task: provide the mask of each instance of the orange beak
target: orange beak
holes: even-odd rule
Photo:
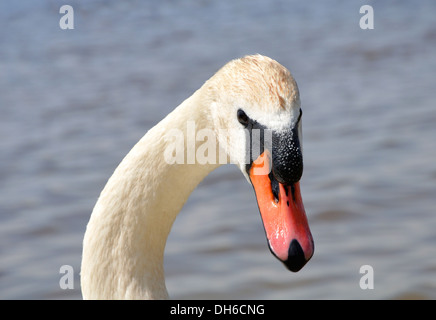
[[[280,260],[284,263],[289,270],[296,272],[300,270],[312,256],[314,252],[314,245],[312,236],[310,231],[301,196],[299,181],[289,186],[279,183],[278,203],[274,196],[272,188],[271,173],[271,155],[266,149],[252,165],[249,173],[250,179],[254,188],[269,247],[272,253]]]

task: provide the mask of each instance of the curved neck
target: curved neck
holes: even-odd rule
[[[167,238],[175,218],[192,192],[201,180],[220,164],[201,164],[197,161],[189,161],[189,148],[193,147],[191,135],[205,128],[212,128],[208,103],[199,92],[201,89],[185,101],[143,137],[122,161],[103,190],[92,213],[84,239],[81,276],[83,297],[92,299],[101,298],[118,299],[122,298],[135,299],[160,299],[168,297],[164,281],[163,254]],[[178,152],[183,152],[183,157],[179,154],[171,156]],[[200,143],[194,142],[195,150]]]

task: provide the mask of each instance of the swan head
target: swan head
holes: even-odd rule
[[[222,68],[210,79],[211,115],[219,145],[230,158],[231,162],[237,165],[254,189],[270,250],[291,271],[299,271],[313,255],[314,245],[301,197],[299,182],[303,172],[302,131],[302,111],[297,84],[288,70],[276,61],[262,55],[254,55],[231,61]]]

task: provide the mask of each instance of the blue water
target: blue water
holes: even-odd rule
[[[148,130],[195,90],[227,61],[247,54],[260,53],[272,57],[290,69],[298,82],[304,111],[303,124],[305,170],[302,181],[302,194],[315,242],[315,256],[299,273],[290,273],[269,253],[252,189],[235,166],[228,165],[215,171],[193,193],[177,219],[168,240],[165,258],[167,286],[172,298],[281,299],[359,299],[436,298],[436,58],[436,3],[430,0],[417,2],[377,1],[247,1],[67,1],[74,9],[75,30],[60,30],[59,2],[43,1],[2,1],[0,8],[0,299],[80,299],[80,276],[81,244],[88,219],[99,193],[122,158]],[[359,7],[364,4],[372,4],[375,16],[375,30],[361,30]],[[61,290],[59,268],[64,264],[74,267],[74,290]],[[374,270],[374,290],[362,290],[359,285],[361,265],[371,265]]]

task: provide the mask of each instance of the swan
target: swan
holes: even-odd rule
[[[289,71],[276,61],[268,57],[256,54],[229,61],[195,92],[142,137],[121,162],[107,182],[94,207],[84,234],[81,270],[81,288],[84,299],[169,299],[165,283],[163,263],[166,241],[174,221],[188,197],[204,177],[223,163],[221,153],[216,155],[216,161],[188,161],[189,146],[199,148],[202,139],[194,139],[194,143],[175,143],[175,138],[167,133],[177,130],[188,139],[190,134],[209,129],[207,138],[216,143],[216,148],[228,156],[227,161],[236,164],[254,190],[270,251],[290,270],[295,272],[301,269],[313,255],[314,245],[301,196],[299,183],[303,170],[301,121],[302,111],[297,84]],[[165,157],[179,151],[180,145],[182,153],[178,161],[169,161]]]

